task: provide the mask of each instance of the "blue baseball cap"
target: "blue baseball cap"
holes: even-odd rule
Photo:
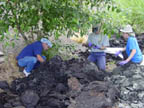
[[[52,43],[47,39],[46,38],[42,38],[41,41],[42,43],[46,43],[50,48],[52,47]]]

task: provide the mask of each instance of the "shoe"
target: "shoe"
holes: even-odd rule
[[[27,78],[30,74],[28,71],[27,73],[25,69],[24,68],[23,73],[24,73]]]

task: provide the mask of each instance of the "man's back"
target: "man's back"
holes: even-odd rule
[[[32,56],[37,57],[35,56],[39,54],[40,56],[41,54],[43,49],[42,44],[40,41],[37,41],[33,43],[26,46],[20,53],[16,58],[18,60],[27,56]]]

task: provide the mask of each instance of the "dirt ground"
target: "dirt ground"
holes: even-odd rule
[[[9,57],[7,57],[5,62],[1,64],[0,65],[0,81],[4,81],[5,79],[8,83],[12,83],[10,82],[16,79],[16,78],[20,78],[24,77],[24,74],[21,72],[19,72],[19,68],[17,67],[15,57],[13,55],[9,55]]]

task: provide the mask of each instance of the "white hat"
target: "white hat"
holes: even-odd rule
[[[42,38],[41,41],[42,43],[46,43],[50,48],[52,47],[52,43],[47,39],[46,38]]]
[[[124,29],[120,29],[121,32],[128,33],[132,33],[133,31],[132,27],[130,26],[132,25],[126,25]]]

